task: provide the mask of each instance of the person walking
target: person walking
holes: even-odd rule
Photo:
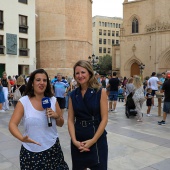
[[[148,79],[149,81],[149,76],[146,76],[143,83],[144,94],[146,97],[147,89],[148,87],[149,89]]]
[[[158,77],[156,77],[156,72],[152,72],[151,79],[150,77],[148,81],[149,87],[150,88],[152,89],[152,96],[153,96],[152,101],[152,105],[154,108],[154,97],[157,90],[158,92],[158,84],[161,85],[163,84],[159,81]]]
[[[166,75],[164,71],[161,75],[163,76],[158,80],[163,84],[165,81]],[[158,88],[161,90],[162,89],[162,85]]]
[[[62,78],[62,74],[60,73],[57,74],[57,78],[56,80],[53,84],[53,86],[55,97],[56,97],[63,115],[65,107],[66,102],[65,97],[66,97],[69,85],[67,81],[63,79]]]
[[[116,109],[117,102],[118,96],[118,88],[120,84],[120,82],[116,75],[118,74],[115,72],[113,72],[113,76],[112,77],[109,81],[109,84],[108,82],[107,88],[110,87],[109,100],[109,111],[117,112]]]
[[[101,76],[101,82],[102,88],[106,89],[106,77],[105,76]]]
[[[136,108],[135,108],[137,112],[137,116],[136,114],[137,120],[138,122],[142,122],[142,120],[143,114],[141,110],[142,110],[142,106],[144,101],[146,100],[144,96],[144,91],[141,80],[139,76],[134,76],[133,80],[133,84],[135,88],[134,93],[132,98],[133,98],[135,105]]]
[[[118,93],[118,99],[120,103],[120,99],[123,103],[124,101],[124,93],[125,91],[123,86],[119,86]]]
[[[88,168],[95,170],[107,170],[108,154],[108,147],[106,133],[107,135],[105,128],[107,124],[108,118],[107,95],[105,90],[101,88],[99,83],[95,77],[93,69],[90,63],[84,60],[80,60],[75,64],[73,69],[74,73],[74,77],[77,82],[78,87],[72,91],[70,95],[68,117],[68,129],[70,134],[71,140],[71,146],[72,166],[72,170],[84,170]]]
[[[69,169],[64,159],[63,153],[61,149],[57,130],[56,126],[63,126],[64,122],[58,103],[53,95],[51,91],[51,87],[48,75],[45,70],[41,69],[36,69],[31,75],[26,88],[25,94],[19,101],[16,106],[10,121],[9,124],[9,130],[13,136],[22,142],[20,153],[20,169],[23,170],[27,169],[32,170],[38,169],[38,170],[42,169],[47,170],[59,170],[57,169],[67,170]],[[46,110],[42,107],[42,100],[44,96],[49,98],[51,103],[51,107]],[[19,130],[18,126],[21,120],[23,119],[24,130],[23,135]],[[52,127],[48,127],[47,116],[51,118],[52,123]]]
[[[125,76],[123,79],[122,86],[125,87],[128,81],[128,80]]]
[[[3,110],[7,111],[5,110],[9,110],[9,105],[8,96],[10,92],[11,86],[9,80],[7,79],[7,75],[5,71],[2,73],[3,76],[1,80],[2,86],[3,86],[3,90],[5,101],[3,104],[3,108],[2,106]]]
[[[135,86],[134,88],[133,81],[133,77],[130,77],[127,82],[126,86],[125,87],[126,91],[125,89],[126,93],[125,98],[125,102],[126,102],[128,94],[129,95],[132,91],[133,93]]]
[[[3,90],[3,85],[2,87],[1,78],[0,80],[0,112],[6,112],[2,109],[2,105],[5,101]]]
[[[68,76],[67,81],[69,85],[69,87],[67,89],[67,93],[65,97],[65,102],[66,100],[65,105],[66,110],[68,110],[69,96],[70,98],[71,88],[71,80],[72,80],[70,76],[69,78]]]
[[[110,87],[107,87],[108,84],[110,79],[112,78],[111,74],[110,73],[106,79],[106,92],[108,97],[110,92]]]
[[[170,113],[170,71],[167,71],[166,74],[166,79],[162,87],[161,92],[162,93],[164,92],[165,99],[164,97],[163,112],[164,112],[163,115],[163,119],[162,121],[158,121],[158,124],[161,125],[165,125],[166,123],[166,118],[168,113]]]
[[[152,89],[151,88],[147,88],[147,92],[145,98],[147,99],[146,102],[146,106],[148,107],[147,110],[147,116],[150,116],[148,117],[152,116],[150,113],[151,108],[152,104],[152,97],[153,99],[152,93]]]
[[[16,81],[16,85],[14,85],[13,89],[13,93],[15,93],[16,89],[20,89],[19,90],[21,94],[22,97],[24,94],[24,92],[26,88],[25,81],[23,77],[24,76],[19,76]],[[14,100],[13,101],[14,108],[15,108],[18,101]]]

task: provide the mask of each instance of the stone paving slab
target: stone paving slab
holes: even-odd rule
[[[108,166],[108,170],[170,170],[170,115],[168,115],[167,120],[166,126],[157,125],[157,121],[159,121],[163,118],[157,116],[157,106],[151,110],[152,117],[148,117],[144,114],[143,122],[137,122],[134,117],[127,119],[125,115],[125,110],[124,103],[118,101],[117,108],[117,113],[109,112],[109,117],[108,124],[106,128],[108,133],[108,143],[109,149]],[[8,124],[14,108],[10,107],[10,111],[4,113],[0,113],[0,170],[19,170],[19,154],[21,142],[16,139],[12,136],[8,130]],[[63,150],[65,161],[68,163],[70,170],[71,168],[70,137],[68,132],[67,123],[67,110],[64,114],[65,123],[63,127],[58,127],[59,134],[61,146]],[[147,109],[144,103],[143,112],[146,113]],[[22,132],[22,121],[19,127]]]

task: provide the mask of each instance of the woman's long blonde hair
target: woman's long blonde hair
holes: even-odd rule
[[[140,77],[136,75],[133,77],[133,83],[135,87],[136,88],[140,88],[142,86],[142,82]]]
[[[88,87],[91,88],[99,90],[100,89],[100,85],[98,81],[97,80],[94,75],[94,71],[92,67],[92,66],[89,61],[84,60],[80,60],[74,65],[73,70],[74,73],[73,74],[76,81],[75,72],[75,70],[77,66],[79,66],[84,68],[89,72],[90,76],[88,84]],[[80,85],[77,81],[77,85],[80,86]]]
[[[129,77],[128,80],[127,84],[133,83],[133,77]]]
[[[25,84],[25,80],[24,79],[21,75],[17,78],[16,83],[18,85],[24,85]]]

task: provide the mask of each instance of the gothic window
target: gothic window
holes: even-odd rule
[[[138,33],[139,31],[138,24],[139,26],[138,21],[135,17],[132,22],[132,33]]]

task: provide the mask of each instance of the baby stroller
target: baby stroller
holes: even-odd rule
[[[133,98],[133,93],[131,92],[127,97],[125,111],[126,117],[129,118],[131,116],[136,116],[137,113],[135,109],[135,105],[132,96]]]

